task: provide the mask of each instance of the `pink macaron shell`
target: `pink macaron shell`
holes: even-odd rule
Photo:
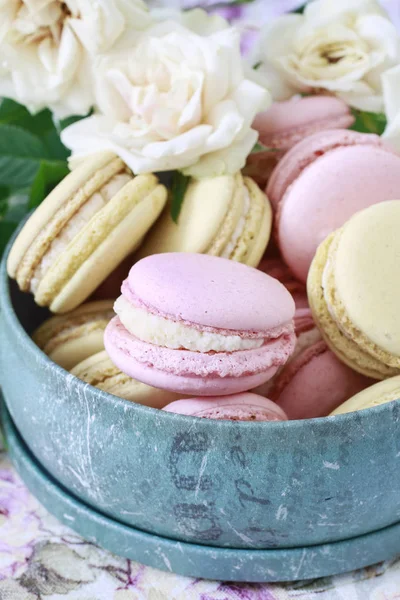
[[[298,357],[294,359],[282,370],[270,392],[273,399],[285,412],[290,420],[322,417],[328,415],[338,406],[352,396],[374,383],[374,381],[354,371],[338,360],[334,354],[329,350],[324,342],[320,341],[304,350]]]
[[[159,347],[138,339],[127,331],[118,318],[114,317],[107,326],[104,337],[105,348],[113,363],[122,371],[131,377],[153,386],[187,394],[220,395],[244,391],[265,382],[273,376],[280,365],[284,364],[294,349],[295,337],[293,333],[288,333],[275,340],[266,343],[260,348],[233,352],[203,353]]]
[[[184,399],[172,402],[166,406],[163,410],[183,415],[193,416],[205,418],[242,421],[283,421],[288,419],[283,410],[270,400],[259,395],[247,392],[222,397],[218,396],[203,398]]]
[[[258,114],[253,122],[253,128],[259,132],[259,140],[265,146],[287,150],[305,137],[321,130],[339,128],[345,129],[353,124],[354,118],[349,108],[344,101],[333,96],[312,96],[304,97],[298,96],[286,101],[274,103],[267,111]]]
[[[282,284],[258,270],[237,262],[222,258],[208,255],[184,253],[165,253],[147,257],[135,264],[130,271],[127,284],[134,300],[138,300],[149,312],[171,320],[226,331],[240,331],[245,336],[249,333],[260,333],[267,337],[271,331],[291,323],[296,308],[291,296]]]
[[[317,133],[306,138],[294,146],[282,159],[274,170],[269,180],[266,192],[272,205],[276,210],[287,189],[297,178],[305,168],[326,153],[334,149],[346,146],[363,145],[369,145],[378,146],[382,145],[381,139],[376,134],[366,134],[345,130],[331,130]]]
[[[276,232],[283,259],[297,278],[305,283],[312,260],[319,245],[330,233],[339,228],[355,213],[377,203],[398,198],[400,194],[400,156],[384,148],[367,145],[343,147],[331,150],[306,167],[288,189],[279,205],[276,221]]]

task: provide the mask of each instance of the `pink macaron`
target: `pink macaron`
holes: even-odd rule
[[[257,115],[252,125],[259,133],[259,142],[266,147],[278,150],[250,154],[245,170],[246,174],[254,178],[260,186],[264,187],[275,166],[287,150],[306,137],[314,133],[328,129],[343,128],[349,127],[355,122],[351,111],[344,101],[332,96],[310,96],[306,97],[296,96],[289,100],[275,103],[268,110]]]
[[[279,258],[272,258],[264,257],[261,261],[257,268],[263,272],[281,282],[291,294],[295,302],[296,310],[309,307],[305,285],[298,281],[293,275],[285,263]]]
[[[272,397],[271,390],[273,390],[275,383],[283,369],[285,369],[291,361],[295,359],[304,349],[315,343],[319,342],[322,338],[318,329],[313,319],[310,308],[308,306],[305,308],[296,308],[294,319],[295,332],[296,336],[296,341],[295,348],[293,352],[286,363],[280,367],[272,378],[263,384],[258,386],[252,390],[255,393],[267,398]]]
[[[270,397],[284,410],[290,420],[322,417],[328,415],[338,406],[352,396],[375,382],[354,371],[337,359],[322,340],[316,341],[318,337],[313,329],[309,329],[299,336],[294,358],[283,368],[273,382],[269,392]]]
[[[276,280],[251,267],[227,259],[207,255],[184,253],[165,253],[144,258],[133,266],[121,289],[122,293],[114,305],[117,316],[112,319],[105,331],[105,347],[112,361],[127,375],[152,386],[185,394],[206,396],[227,395],[248,390],[270,379],[293,351],[295,342],[293,318],[295,310],[293,299],[283,285]]]
[[[226,396],[186,399],[175,401],[167,405],[163,410],[183,415],[214,419],[240,421],[283,421],[288,419],[283,410],[272,401],[257,394],[247,392]]]
[[[295,276],[302,282],[306,282],[309,268],[318,246],[330,233],[340,227],[355,213],[373,204],[400,197],[400,156],[383,146],[379,136],[343,130],[334,130],[315,134],[307,138],[292,148],[277,166],[268,184],[268,195],[276,211],[275,222],[275,234],[283,259]]]
[[[296,96],[289,100],[275,103],[267,111],[259,113],[251,126],[259,132],[259,140],[264,146],[287,150],[306,137],[320,131],[329,129],[344,129],[350,127],[355,121],[350,109],[344,101],[334,96]]]

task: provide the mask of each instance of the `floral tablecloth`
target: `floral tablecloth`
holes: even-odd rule
[[[0,600],[286,600],[290,599],[323,600],[400,600],[400,560],[386,563],[343,576],[299,583],[279,585],[259,584],[234,584],[190,579],[159,571],[110,554],[91,543],[85,541],[50,515],[35,499],[20,480],[3,450],[0,454]]]

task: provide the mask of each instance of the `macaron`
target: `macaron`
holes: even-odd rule
[[[279,377],[280,373],[304,350],[313,344],[322,340],[321,335],[312,317],[311,310],[308,308],[296,308],[294,319],[294,323],[296,339],[294,351],[288,359],[286,363],[278,368],[274,376],[268,381],[252,390],[255,393],[268,398],[272,397],[271,391],[274,387],[275,383]]]
[[[276,280],[255,269],[227,259],[201,254],[179,253],[168,253],[149,256],[136,263],[122,286],[122,294],[117,300],[114,307],[117,315],[105,329],[105,348],[115,365],[128,375],[150,385],[180,393],[205,396],[227,395],[248,390],[267,381],[287,359],[293,350],[295,341],[293,318],[295,310],[294,303],[288,291]]]
[[[354,118],[349,107],[340,99],[333,96],[295,96],[289,100],[281,102],[275,102],[267,111],[259,113],[251,126],[259,132],[259,142],[269,150],[250,154],[244,172],[255,179],[260,186],[264,187],[268,180],[274,168],[286,151],[308,136],[320,131],[339,128],[344,129],[349,127],[354,123]]]
[[[291,149],[277,166],[268,184],[268,193],[276,210],[275,221],[275,234],[283,259],[297,279],[305,283],[310,265],[318,246],[331,232],[340,227],[356,212],[374,204],[395,198],[400,196],[400,156],[383,146],[378,136],[343,130],[335,130],[316,134],[307,138]]]
[[[259,113],[251,126],[259,132],[259,141],[265,146],[285,150],[289,149],[309,135],[325,130],[338,129],[346,129],[354,123],[354,118],[348,105],[342,100],[333,96],[309,96],[303,97],[299,95],[286,101],[276,102],[266,111]]]
[[[207,254],[227,258],[253,266],[257,266],[267,246],[270,237],[272,221],[272,211],[265,193],[261,191],[254,181],[238,173],[234,176],[224,176],[191,181],[186,191],[177,223],[173,221],[169,204],[166,208],[162,216],[151,230],[138,254],[138,258],[165,252],[185,252]]]
[[[339,415],[354,412],[371,408],[400,399],[400,376],[396,376],[377,383],[360,392],[349,399],[334,410],[330,415]]]
[[[237,421],[283,421],[288,419],[283,410],[274,403],[266,398],[249,392],[218,397],[183,399],[173,402],[164,407],[164,411],[185,415],[213,419]]]
[[[86,358],[104,349],[103,337],[106,326],[113,316],[113,300],[103,300],[85,303],[66,315],[58,315],[50,318],[37,328],[32,336],[33,340],[48,357],[63,368],[69,370]]]
[[[276,402],[285,412],[289,419],[307,419],[327,416],[333,409],[358,392],[373,384],[372,380],[354,371],[338,359],[329,349],[324,341],[320,340],[308,345],[300,336],[300,347],[297,351],[295,357],[286,365],[275,379],[269,393],[272,400]]]
[[[358,372],[375,379],[383,379],[400,374],[400,340],[399,297],[400,235],[400,200],[392,200],[371,206],[356,214],[341,228],[329,236],[319,247],[310,269],[308,281],[308,294],[311,310],[327,344],[340,360]]]
[[[101,351],[87,358],[72,368],[71,373],[83,381],[104,391],[130,401],[158,409],[162,408],[167,404],[180,399],[179,395],[168,391],[159,389],[152,387],[133,379],[122,372],[113,364],[105,351]]]
[[[258,269],[281,282],[291,294],[295,302],[296,309],[304,308],[308,308],[308,301],[306,291],[306,286],[298,281],[293,275],[290,270],[280,258],[274,258],[264,257],[258,265]]]
[[[16,279],[21,290],[33,293],[37,304],[49,307],[52,312],[63,313],[72,310],[85,301],[97,287],[127,255],[135,249],[164,207],[167,195],[165,187],[158,184],[157,178],[152,174],[133,177],[123,162],[111,152],[95,153],[83,161],[57,186],[35,211],[21,230],[10,252],[7,265],[9,276]]]

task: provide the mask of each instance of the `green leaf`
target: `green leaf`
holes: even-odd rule
[[[23,106],[14,101],[7,98],[3,98],[0,104],[0,123],[14,123],[23,118],[29,115],[29,111]]]
[[[3,253],[10,238],[14,232],[18,225],[18,223],[6,221],[6,220],[0,221],[0,258]]]
[[[70,155],[70,151],[64,146],[56,129],[55,128],[44,135],[42,139],[47,149],[49,155],[52,159],[65,161]]]
[[[3,124],[17,125],[23,129],[35,134],[39,137],[45,135],[48,131],[55,130],[55,126],[53,122],[51,110],[45,109],[33,115],[25,107],[10,99],[3,99],[0,105],[0,123]]]
[[[2,124],[0,127],[0,185],[7,186],[18,189],[29,186],[33,181],[40,165],[41,160],[48,157],[48,152],[45,146],[41,140],[33,134],[14,125],[8,125]]]
[[[19,192],[14,194],[10,194],[5,198],[6,208],[5,213],[0,218],[0,258],[7,244],[9,239],[20,222],[25,217],[29,210],[28,203],[28,195],[27,190],[22,190]],[[0,189],[5,193],[5,188],[1,187]]]
[[[190,180],[190,177],[183,175],[180,171],[175,171],[173,175],[172,187],[171,196],[171,216],[174,222],[177,223],[186,191]]]
[[[363,133],[373,133],[381,136],[386,127],[387,123],[386,117],[384,113],[373,113],[365,111],[361,111],[357,109],[352,109],[353,116],[355,117],[355,122],[350,129]]]
[[[292,13],[301,14],[303,13],[307,3],[306,3],[302,5],[296,9],[295,8],[292,12],[291,10]]]
[[[259,61],[253,65],[253,69],[256,70],[258,70],[263,63],[262,61]]]
[[[269,147],[265,146],[259,142],[256,142],[250,154],[254,154],[268,152],[279,152],[280,150],[279,148]]]
[[[59,131],[61,131],[70,125],[74,124],[74,123],[83,119],[91,115],[93,111],[89,111],[88,115],[82,116],[78,116],[74,115],[61,120],[57,123],[57,127]]]
[[[6,214],[8,207],[8,200],[10,193],[8,188],[4,186],[0,186],[0,218],[4,216]]]
[[[31,187],[29,203],[29,208],[33,208],[39,205],[48,194],[55,186],[58,183],[68,174],[69,170],[66,162],[56,161],[45,161],[47,160],[41,162]]]

